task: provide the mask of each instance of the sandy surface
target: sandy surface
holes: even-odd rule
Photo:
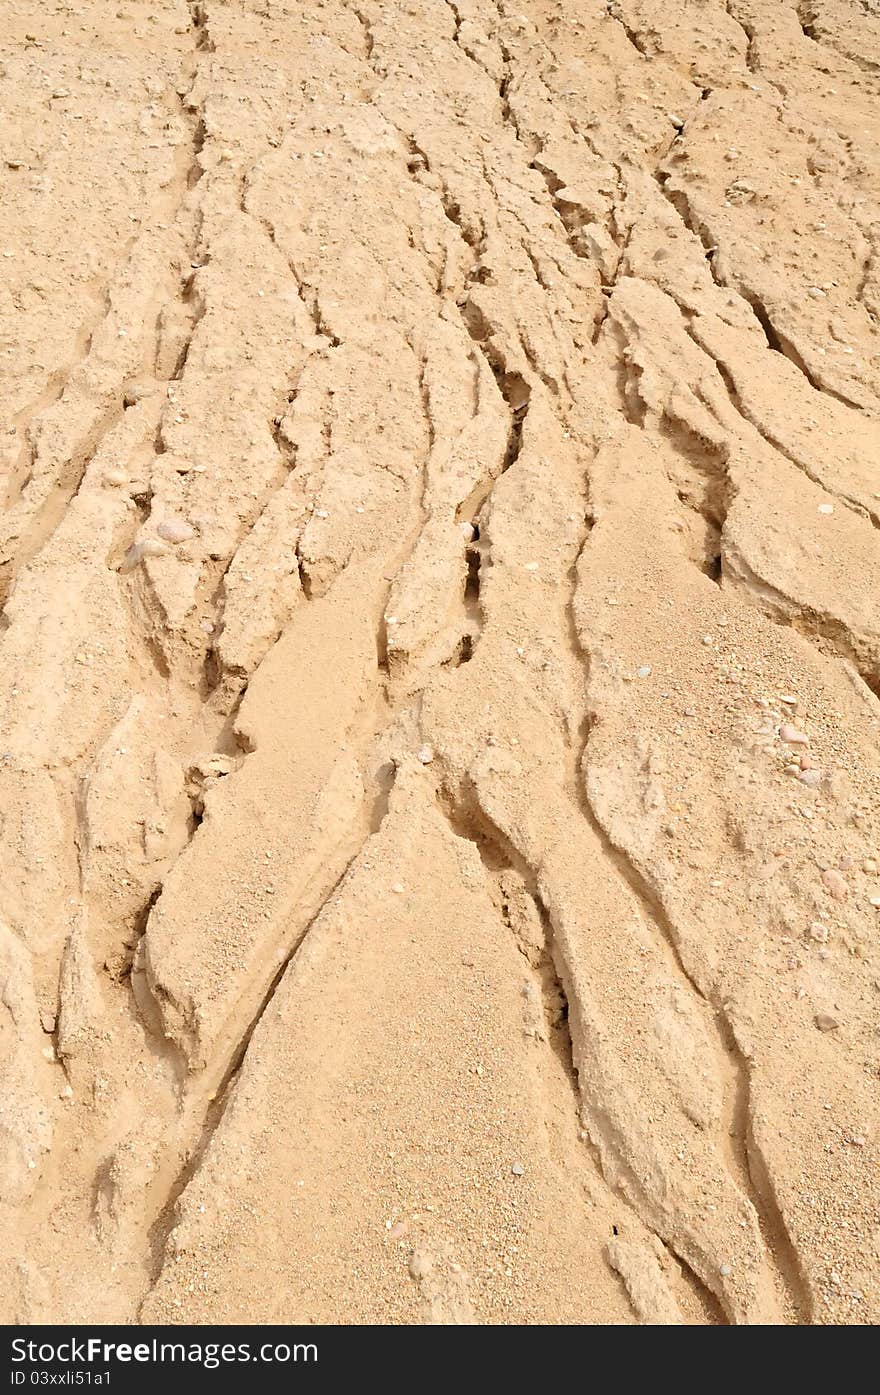
[[[5,5],[0,90],[2,435],[0,742],[0,1315],[7,1321],[863,1323],[880,1320],[878,1191],[880,947],[880,10],[876,0],[409,0],[60,2]]]

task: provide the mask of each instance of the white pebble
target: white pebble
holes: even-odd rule
[[[156,530],[159,537],[172,544],[177,544],[191,539],[194,535],[194,530],[190,524],[183,519],[175,517],[166,517],[159,523]]]
[[[824,503],[818,506],[818,513],[825,515],[830,515],[834,513],[834,507],[832,504]]]
[[[638,670],[638,676],[641,678],[646,678],[650,676],[652,672],[652,667],[649,665],[643,665]]]
[[[163,555],[168,551],[165,545],[161,540],[147,538],[133,544],[128,550],[119,569],[122,572],[130,572],[146,557]]]
[[[434,753],[433,749],[430,745],[426,744],[419,749],[417,754],[417,758],[421,763],[426,765],[431,763],[434,758]]]

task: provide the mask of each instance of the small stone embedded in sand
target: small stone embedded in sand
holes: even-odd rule
[[[162,519],[156,530],[159,537],[172,544],[178,544],[193,538],[196,532],[187,521],[178,517],[170,516]]]
[[[50,1035],[54,1033],[56,1026],[56,1018],[55,1014],[44,1010],[40,1015],[41,1025],[44,1032]]]
[[[434,750],[430,745],[426,744],[421,746],[417,754],[417,759],[424,765],[430,764],[434,759]]]
[[[649,665],[643,665],[637,670],[639,678],[646,678],[650,676],[652,672],[652,667]]]
[[[514,1162],[511,1167],[511,1171],[513,1175],[519,1177],[524,1175],[524,1168],[520,1162]]]
[[[388,1232],[389,1239],[393,1240],[397,1240],[403,1237],[407,1230],[407,1223],[404,1221],[399,1221],[389,1226]]]
[[[104,481],[108,484],[115,487],[123,486],[128,483],[129,479],[128,473],[119,468],[113,467],[104,472]]]
[[[821,771],[817,769],[809,768],[807,769],[801,769],[798,776],[799,781],[808,787],[813,788],[817,787],[821,782],[822,776]]]
[[[880,908],[880,897],[877,896],[869,898],[869,903],[874,909]]]
[[[814,1017],[814,1022],[819,1031],[825,1033],[838,1029],[840,1024],[837,1019],[830,1015],[825,1013],[817,1013]]]
[[[118,570],[124,573],[134,570],[144,558],[165,555],[168,547],[160,540],[146,538],[132,545],[128,550]]]
[[[827,515],[833,514],[835,505],[826,503],[818,506],[817,510],[820,514]]]
[[[525,381],[517,376],[510,382],[505,394],[509,405],[514,411],[518,411],[529,403],[531,393],[531,389]]]
[[[827,943],[829,936],[828,928],[819,922],[815,921],[809,925],[808,932],[811,939],[819,943]]]
[[[839,871],[829,868],[822,872],[822,882],[834,899],[841,901],[845,900],[848,894],[848,886],[845,879]]]
[[[157,381],[149,379],[133,379],[123,384],[123,402],[125,407],[130,407],[159,390]]]
[[[779,737],[783,742],[793,745],[804,745],[809,744],[809,737],[790,724],[784,723],[779,728]]]
[[[878,869],[878,864],[874,859],[866,858],[862,864],[862,870],[867,874],[872,875],[877,873]]]
[[[401,882],[397,882],[392,885],[391,889],[393,893],[398,894],[403,894],[405,891],[405,887]]]

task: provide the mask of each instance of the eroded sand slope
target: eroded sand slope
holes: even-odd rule
[[[0,797],[0,1204],[3,1316],[7,1321],[864,1322],[880,1319],[878,1185],[880,757],[880,13],[875,0],[476,0],[13,4],[6,6],[1,84],[3,455]]]

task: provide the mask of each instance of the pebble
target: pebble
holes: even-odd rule
[[[709,646],[713,644],[714,640],[713,636],[709,634],[705,634],[702,638],[702,642],[704,646]]]
[[[865,859],[862,864],[862,870],[867,874],[875,874],[878,870],[878,863],[873,859]]]
[[[649,665],[643,665],[637,670],[639,678],[646,678],[650,676],[652,672],[652,667]]]
[[[403,894],[405,890],[405,886],[401,883],[397,882],[392,885],[391,889],[393,893],[398,894]]]
[[[799,772],[798,777],[799,781],[810,788],[815,788],[821,783],[822,775],[821,771],[816,769],[806,769]]]
[[[869,904],[874,908],[880,908],[880,897],[875,897],[870,898]]]
[[[829,936],[828,928],[820,923],[815,921],[810,924],[808,932],[811,939],[820,943],[827,943]]]
[[[779,701],[790,706],[797,706],[798,700],[796,696],[792,695],[787,695],[779,695]]]
[[[814,1022],[819,1031],[825,1033],[837,1029],[840,1024],[836,1019],[828,1014],[822,1013],[817,1013],[814,1018]]]
[[[818,506],[818,513],[825,515],[831,515],[834,511],[834,505],[825,503]]]
[[[172,544],[179,544],[192,538],[195,531],[191,525],[183,519],[175,517],[163,518],[157,527],[157,533],[159,537]]]
[[[823,883],[834,899],[842,901],[846,899],[848,892],[848,886],[843,876],[837,870],[829,868],[822,873],[822,879]]]
[[[425,765],[430,764],[434,758],[434,750],[430,745],[424,744],[419,750],[417,754],[417,758],[419,762]]]
[[[518,1177],[524,1175],[524,1167],[518,1162],[514,1162],[511,1167],[511,1171],[513,1175]]]
[[[113,486],[122,486],[128,483],[129,476],[124,470],[117,468],[111,468],[106,471],[104,477],[105,482]]]
[[[136,379],[126,382],[123,386],[123,402],[125,407],[135,406],[139,401],[156,393],[159,389],[157,381],[148,379]]]
[[[50,1035],[55,1032],[56,1024],[56,1018],[55,1014],[48,1012],[41,1012],[40,1018],[43,1031]]]
[[[120,572],[131,572],[146,557],[164,555],[167,549],[164,543],[156,539],[143,539],[130,547],[126,553],[122,563],[119,568]]]
[[[809,744],[809,737],[790,724],[784,723],[779,727],[779,738],[785,743],[794,745],[803,744]]]
[[[392,1240],[400,1239],[406,1232],[407,1228],[407,1223],[403,1221],[398,1221],[389,1227],[389,1238]]]

